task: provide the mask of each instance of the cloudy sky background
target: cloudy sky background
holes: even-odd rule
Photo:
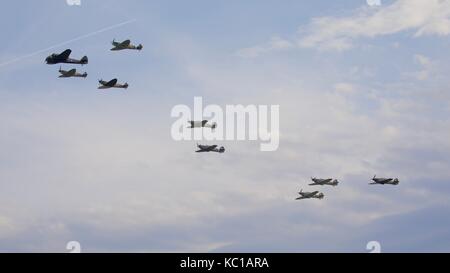
[[[273,0],[187,1],[83,1],[80,7],[68,6],[64,0],[7,1],[0,12],[3,41],[0,45],[0,246],[1,252],[64,252],[67,241],[78,240],[85,252],[149,252],[172,251],[217,252],[240,251],[267,252],[366,252],[366,243],[377,239],[385,252],[450,252],[450,120],[449,64],[450,0],[384,0],[381,7],[369,7],[364,0],[326,1]],[[259,142],[222,142],[227,149],[224,155],[194,153],[195,142],[174,142],[170,136],[172,107],[179,104],[193,105],[194,96],[203,96],[205,104],[279,104],[281,120],[280,149],[276,152],[259,152]],[[58,66],[44,65],[45,56],[67,48],[73,49],[73,57],[89,56],[90,64],[82,68],[90,74],[87,79],[57,79]],[[294,201],[296,192],[307,187],[310,176],[338,178],[342,184],[336,188],[321,188],[327,197],[323,200]],[[142,52],[109,52],[112,38],[128,39],[145,44]],[[115,78],[131,83],[128,90],[97,91],[97,80]],[[399,187],[367,185],[374,174],[401,179]],[[61,43],[130,20],[129,24],[49,50],[42,50]]]

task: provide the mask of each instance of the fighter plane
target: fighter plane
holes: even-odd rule
[[[99,80],[100,86],[97,88],[100,89],[119,88],[127,89],[129,87],[128,83],[122,84],[118,84],[117,81],[119,80],[115,79],[114,79],[110,81],[109,82],[101,80]]]
[[[190,125],[191,126],[187,128],[209,128],[214,129],[218,126],[217,125],[216,123],[208,124],[209,121],[208,120],[204,120],[202,121],[189,121]]]
[[[143,49],[143,45],[141,44],[137,45],[139,46],[132,45],[130,40],[126,40],[122,42],[116,42],[114,38],[112,44],[114,47],[110,50],[113,51],[118,51],[128,49],[135,50],[139,50],[139,51]]]
[[[201,145],[197,144],[199,150],[195,151],[198,153],[207,152],[212,152],[223,153],[225,152],[225,148],[223,146],[219,148],[218,149],[218,145]]]
[[[69,57],[72,52],[70,49],[68,49],[63,52],[59,54],[53,54],[47,57],[46,59],[46,63],[50,65],[62,63],[76,64],[80,64],[83,65],[88,64],[88,58],[89,57],[85,56],[80,60],[73,59],[69,58]]]
[[[324,194],[319,192],[320,191],[308,192],[303,192],[303,190],[302,189],[299,193],[300,197],[296,198],[296,200],[311,199],[311,198],[322,199],[324,198]]]
[[[338,186],[339,182],[337,179],[334,179],[334,180],[331,178],[327,179],[323,179],[311,178],[311,179],[314,183],[308,185],[311,186],[315,186],[317,185],[322,186],[327,185],[334,186]]]
[[[383,185],[387,184],[392,185],[397,185],[399,184],[399,180],[398,178],[392,179],[394,178],[377,178],[376,175],[375,175],[372,180],[375,182],[369,184],[372,185],[379,184]]]
[[[60,74],[59,78],[63,78],[78,77],[86,78],[88,74],[85,72],[81,74],[82,73],[78,73],[76,69],[72,69],[68,71],[64,70],[60,67],[59,72],[61,75]]]

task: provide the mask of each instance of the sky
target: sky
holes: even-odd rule
[[[450,94],[449,90],[450,0],[382,0],[380,6],[369,6],[365,0],[319,1],[282,0],[103,1],[81,0],[81,6],[70,6],[64,0],[6,1],[0,11],[3,41],[0,45],[0,237],[0,252],[65,252],[68,241],[79,241],[84,252],[368,252],[366,246],[369,241],[379,241],[383,252],[450,252]],[[280,148],[274,152],[261,152],[256,141],[224,141],[217,144],[227,147],[225,154],[195,154],[195,141],[174,141],[170,133],[175,120],[171,115],[172,107],[181,104],[193,106],[194,97],[203,97],[204,104],[280,105]],[[58,67],[44,64],[47,55],[60,52],[72,48],[74,59],[89,55],[89,65],[77,69],[89,72],[87,79],[58,79]],[[310,177],[337,178],[342,183],[337,187],[323,187],[324,200],[294,201],[300,189],[309,190]],[[110,41],[130,39],[145,46],[142,51],[110,52]],[[97,91],[97,80],[115,78],[130,83],[129,90]],[[399,177],[399,186],[368,186],[374,174],[383,177]]]

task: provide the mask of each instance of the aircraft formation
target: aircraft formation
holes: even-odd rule
[[[78,60],[70,58],[72,50],[68,49],[59,54],[54,53],[47,57],[45,61],[48,65],[61,64],[70,64],[87,65],[89,61],[87,55]],[[130,40],[126,40],[122,42],[116,42],[114,38],[112,42],[113,48],[109,49],[112,51],[131,50],[141,51],[143,47],[142,43],[136,46],[132,44]],[[216,145],[203,145],[197,144],[197,148],[196,153],[208,153],[212,152],[221,154],[225,153],[225,147]],[[129,83],[120,84],[116,78],[108,81],[100,80],[98,89],[102,89],[119,88],[126,89],[129,87]],[[330,186],[335,187],[339,185],[339,181],[337,179],[329,178],[325,179],[315,178],[311,178],[312,183],[307,186]],[[319,191],[305,192],[303,189],[298,192],[299,196],[295,200],[313,199],[317,199],[321,200],[325,198],[325,194]],[[60,67],[59,71],[60,75],[59,78],[85,78],[88,76],[87,72],[80,73],[76,69],[64,70]],[[189,129],[204,128],[208,128],[213,130],[217,127],[217,123],[211,123],[207,120],[200,121],[189,121]],[[376,174],[372,179],[373,182],[369,185],[399,185],[399,178],[377,178]]]
[[[334,187],[338,186],[340,182],[339,183],[338,179],[328,178],[324,179],[312,177],[311,178],[312,183],[307,186],[330,186]],[[325,198],[325,194],[319,191],[305,192],[301,189],[299,193],[298,191],[299,196],[295,200],[314,199],[319,199],[321,200]],[[211,152],[220,153],[224,153],[226,149],[222,146],[220,149],[218,145],[203,145],[197,144],[197,148],[196,153],[207,153]],[[217,123],[211,123],[207,120],[200,121],[188,121],[190,129],[201,128],[209,128],[213,130],[217,127]],[[400,183],[398,178],[377,178],[376,174],[372,179],[373,182],[369,185],[376,185],[374,184],[385,185],[397,185]]]
[[[67,49],[60,54],[54,53],[48,56],[45,61],[48,65],[61,64],[69,64],[86,65],[90,62],[87,56],[85,56],[80,59],[74,59],[70,58],[72,51],[71,49]],[[115,39],[112,42],[113,48],[109,49],[112,51],[131,50],[136,50],[141,51],[143,48],[142,43],[137,46],[133,45],[130,40],[126,40],[122,42],[116,42]],[[129,83],[119,84],[117,78],[107,81],[99,80],[99,85],[98,89],[104,89],[117,88],[126,89],[129,87]],[[75,68],[68,70],[63,70],[61,65],[59,71],[60,75],[59,78],[87,78],[88,74],[87,72],[80,73]]]
[[[339,181],[336,179],[331,178],[325,179],[311,178],[311,179],[313,183],[309,184],[309,186],[331,186],[335,187],[339,185]],[[324,193],[318,192],[320,191],[308,192],[304,192],[302,188],[299,193],[299,197],[296,198],[296,200],[313,199],[322,199],[325,197]],[[371,180],[375,182],[369,183],[369,185],[398,185],[400,182],[398,178],[377,178],[376,175]]]

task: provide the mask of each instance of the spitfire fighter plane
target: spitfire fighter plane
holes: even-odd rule
[[[331,179],[333,178],[325,179],[311,178],[311,179],[314,183],[308,185],[311,186],[317,186],[315,185],[323,186],[327,185],[334,186],[338,186],[339,182],[337,179],[333,179],[335,180]]]
[[[126,40],[122,42],[116,42],[114,38],[112,44],[114,47],[110,50],[113,51],[118,51],[127,49],[134,50],[139,50],[139,51],[143,49],[143,45],[141,44],[137,45],[139,46],[132,45],[130,40]]]
[[[69,58],[72,51],[69,49],[68,49],[63,52],[59,54],[53,54],[47,57],[46,59],[46,63],[50,65],[62,63],[76,64],[80,64],[83,65],[88,64],[88,58],[89,57],[85,56],[80,60],[73,59]]]
[[[116,79],[114,79],[108,82],[103,80],[99,80],[100,86],[97,88],[100,89],[119,88],[127,89],[129,87],[128,83],[122,84],[118,84],[117,82],[119,81]]]
[[[86,72],[82,73],[78,73],[76,69],[72,69],[68,71],[64,70],[60,67],[59,72],[61,75],[60,74],[59,78],[63,78],[78,77],[86,78],[88,74]]]
[[[187,128],[209,128],[214,129],[218,126],[217,125],[216,123],[208,124],[209,121],[208,120],[204,120],[202,121],[189,121],[190,125],[191,126]]]
[[[319,192],[320,191],[308,192],[303,192],[303,190],[302,189],[299,193],[300,196],[297,198],[296,199],[296,200],[311,199],[313,198],[318,199],[322,199],[324,198],[324,194]]]
[[[212,152],[223,153],[225,152],[225,148],[223,146],[219,148],[218,149],[218,145],[201,145],[197,144],[197,146],[199,150],[195,151],[198,153],[207,152]]]
[[[377,178],[376,175],[375,175],[372,180],[375,182],[371,183],[370,184],[370,185],[374,185],[379,184],[383,185],[387,184],[392,185],[398,185],[400,183],[398,178],[392,179],[394,178]]]

